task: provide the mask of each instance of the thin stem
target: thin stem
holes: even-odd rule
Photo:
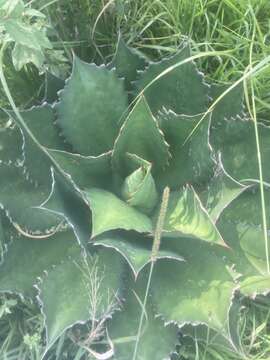
[[[263,178],[263,174],[261,154],[261,149],[259,135],[257,119],[256,107],[254,89],[253,83],[253,79],[251,79],[250,82],[251,87],[251,91],[252,111],[249,106],[249,108],[252,119],[253,117],[255,134],[256,144],[257,156],[259,172],[259,180],[261,200],[262,216],[263,225],[263,229],[265,244],[266,261],[267,267],[267,272],[270,273],[269,250],[268,238],[267,225],[267,221],[265,201],[264,182]],[[254,24],[254,29],[251,43],[250,48],[250,60],[249,58],[250,65],[251,70],[252,68],[252,61],[253,47],[256,29]]]
[[[139,341],[141,336],[143,323],[144,317],[144,309],[146,308],[148,296],[149,296],[149,292],[151,283],[152,276],[155,262],[153,261],[151,261],[150,269],[147,283],[143,305],[142,313],[141,313],[139,325],[137,334],[136,339],[133,356],[132,360],[136,360],[138,349]]]
[[[136,360],[138,349],[139,341],[141,336],[145,309],[146,309],[147,301],[149,294],[152,276],[155,262],[157,258],[158,253],[161,241],[162,230],[164,225],[165,218],[167,210],[170,191],[168,187],[166,187],[163,192],[160,212],[156,227],[151,256],[151,262],[150,269],[147,282],[145,293],[143,304],[143,308],[141,313],[139,325],[137,333],[135,345],[132,360]]]

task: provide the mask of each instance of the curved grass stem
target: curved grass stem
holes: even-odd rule
[[[269,245],[268,240],[267,223],[267,219],[265,197],[264,182],[262,162],[261,153],[261,148],[258,127],[256,107],[253,79],[251,77],[250,81],[251,95],[251,105],[248,97],[247,87],[245,83],[245,95],[248,108],[250,115],[254,122],[254,126],[256,145],[257,157],[259,173],[259,183],[261,199],[262,219],[263,225],[263,229],[265,245],[265,251],[267,271],[268,275],[270,272]],[[256,31],[256,25],[254,22],[254,28],[251,42],[250,46],[249,63],[249,70],[251,71],[253,70],[252,63],[253,63],[252,59],[254,42]]]

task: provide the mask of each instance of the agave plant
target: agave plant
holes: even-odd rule
[[[236,292],[248,296],[267,293],[270,287],[269,264],[269,231],[265,220],[269,220],[269,170],[265,166],[264,183],[260,186],[254,123],[244,112],[242,101],[242,89],[238,86],[223,97],[224,87],[209,86],[190,58],[190,47],[185,42],[172,57],[154,63],[135,50],[127,47],[120,38],[112,63],[100,66],[86,63],[75,56],[71,75],[65,84],[50,78],[44,103],[25,111],[7,111],[0,130],[0,168],[1,240],[6,246],[0,270],[0,291],[11,293],[38,301],[46,326],[46,347],[43,357],[62,333],[75,324],[89,321],[99,335],[109,339],[112,348],[107,355],[119,359],[131,359],[151,264],[152,268],[150,292],[144,312],[146,319],[138,349],[138,359],[167,359],[177,343],[179,329],[191,326],[205,326],[237,350],[238,342],[235,326],[237,314],[233,305]],[[263,166],[269,157],[270,129],[262,124],[258,124],[261,146],[261,160]],[[164,189],[170,188],[167,209],[160,211]],[[154,235],[163,239],[153,247]],[[161,214],[163,218],[162,228],[156,225]],[[261,217],[262,194],[265,213]],[[96,355],[100,349],[96,347],[91,353]]]

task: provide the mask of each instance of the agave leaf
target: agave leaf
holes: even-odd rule
[[[229,86],[219,85],[212,85],[210,88],[210,95],[212,99],[212,102],[216,101],[220,96],[223,96],[218,102],[215,106],[212,113],[212,128],[213,134],[220,128],[225,121],[231,120],[237,117],[244,117],[244,95],[242,83],[232,89],[226,95],[225,93],[229,88]]]
[[[92,238],[107,231],[119,229],[130,230],[134,230],[141,233],[150,233],[152,230],[152,224],[150,219],[145,215],[129,205],[110,192],[101,189],[93,188],[85,191],[86,197],[88,198],[92,214]]]
[[[140,97],[121,128],[119,135],[115,142],[112,157],[112,164],[116,171],[120,173],[124,177],[128,175],[133,169],[133,164],[130,163],[130,159],[125,155],[128,153],[134,154],[152,163],[154,170],[164,168],[168,161],[170,156],[167,143],[165,141],[162,133],[159,128],[157,123],[150,110],[144,97]]]
[[[6,215],[4,210],[0,209],[0,236],[1,240],[0,245],[0,253],[1,258],[0,263],[1,263],[4,257],[4,254],[6,250],[6,245],[8,245],[13,239],[14,232],[15,230],[14,225],[13,227],[10,220]]]
[[[235,260],[238,271],[239,271],[247,275],[267,274],[266,253],[265,240],[263,231],[260,192],[257,188],[246,191],[227,208],[219,221],[218,226],[221,230],[225,240],[233,250],[239,253]],[[268,227],[267,231],[268,235],[268,243],[269,241],[269,214],[270,194],[269,190],[265,190],[265,197],[267,221]],[[245,258],[252,265],[253,269],[250,272],[244,262]]]
[[[185,324],[181,329],[181,333],[184,338],[184,344],[190,343],[191,338],[192,340],[192,345],[204,346],[206,343],[211,349],[215,347],[219,349],[219,353],[223,353],[222,350],[227,350],[227,354],[228,353],[233,350],[235,354],[235,349],[229,339],[226,338],[216,331],[203,324],[195,325],[189,324]]]
[[[194,237],[208,242],[226,246],[218,230],[206,210],[203,206],[198,196],[193,188],[187,185],[181,192],[173,192],[170,196],[167,213],[165,218],[164,231],[167,235],[171,235],[179,237],[179,235]]]
[[[0,263],[2,262],[4,247],[7,241],[6,238],[4,230],[3,219],[4,215],[3,210],[0,209]]]
[[[98,186],[103,188],[107,188],[111,186],[112,181],[111,166],[111,152],[105,153],[101,155],[96,157],[92,156],[84,156],[77,154],[70,153],[65,151],[52,150],[48,150],[50,154],[64,171],[66,173],[70,175],[72,179],[76,184],[80,188],[92,187]]]
[[[115,67],[116,73],[120,78],[124,78],[125,82],[125,86],[126,90],[131,91],[133,87],[132,83],[137,77],[137,71],[145,68],[146,64],[146,60],[140,52],[127,46],[122,38],[121,34],[119,34],[116,52],[112,61],[109,67]]]
[[[256,295],[261,294],[265,295],[269,294],[270,290],[270,274],[267,274],[263,275],[251,276],[246,278],[241,282],[240,287],[241,293],[247,296],[256,297]]]
[[[43,200],[48,196],[49,192],[46,187],[42,186],[36,187],[26,179],[25,175],[22,167],[17,167],[0,164],[0,178],[5,180],[1,183],[0,192],[0,207],[4,208],[8,215],[17,227],[19,227],[22,231],[31,234],[42,235],[54,231],[63,220],[62,218],[54,214],[46,214],[42,211],[38,209],[34,209],[34,207],[40,205]],[[15,194],[15,196],[11,196],[11,194]]]
[[[235,180],[227,173],[222,164],[221,159],[220,159],[214,175],[208,184],[206,189],[200,193],[200,197],[205,207],[214,223],[216,223],[221,214],[230,204],[234,200],[245,191],[248,187],[240,183]]]
[[[23,159],[23,153],[22,149],[23,145],[23,139],[22,134],[18,126],[11,122],[6,121],[3,127],[0,126],[0,164],[3,163],[9,165],[18,165],[22,163]]]
[[[156,205],[158,200],[158,193],[155,184],[154,180],[151,174],[151,165],[149,164],[146,166],[141,166],[126,178],[122,187],[122,196],[125,201],[130,205],[135,207],[143,213],[150,214]]]
[[[96,156],[112,149],[114,141],[117,135],[122,122],[123,115],[127,107],[127,97],[123,88],[123,81],[115,76],[114,71],[110,71],[103,66],[99,67],[93,64],[88,64],[75,57],[74,61],[72,74],[60,96],[60,102],[57,107],[58,117],[58,122],[63,131],[64,135],[77,151],[84,155],[89,155]]]
[[[210,142],[216,151],[220,151],[222,155],[222,160],[225,167],[229,174],[239,181],[247,179],[252,179],[259,180],[259,175],[258,164],[254,122],[248,119],[244,112],[243,101],[243,86],[239,85],[231,91],[218,103],[213,111],[212,118]],[[269,155],[269,127],[262,124],[258,124],[258,128],[261,152],[262,166],[264,170],[264,181],[268,182],[270,178],[270,173],[268,169],[267,163]],[[228,89],[226,87],[213,87],[213,97],[216,98]]]
[[[45,354],[64,331],[76,323],[85,323],[89,320],[93,320],[93,328],[98,325],[98,321],[103,321],[110,316],[117,306],[117,298],[120,294],[121,288],[121,275],[123,263],[117,254],[107,250],[97,255],[92,256],[82,257],[79,248],[77,252],[68,260],[49,270],[47,276],[43,277],[38,285],[39,291],[39,298],[45,319],[47,341]]]
[[[47,103],[44,103],[40,106],[32,107],[31,109],[20,112],[26,124],[39,143],[47,148],[51,148],[61,150],[67,149],[63,139],[59,135],[59,130],[55,123],[55,116],[53,108]]]
[[[79,243],[83,246],[85,246],[90,238],[91,229],[90,216],[90,210],[87,201],[82,193],[72,181],[71,179],[67,182],[65,178],[57,173],[52,168],[52,176],[53,180],[52,185],[51,192],[47,199],[38,207],[44,213],[55,214],[65,219],[72,227]]]
[[[181,329],[181,334],[186,338],[187,336],[192,338],[196,343],[199,342],[206,343],[211,346],[217,346],[219,350],[223,349],[227,351],[239,354],[240,357],[243,356],[243,350],[241,341],[239,325],[240,311],[243,306],[239,298],[234,298],[228,314],[228,332],[222,334],[219,332],[214,330],[203,324],[200,324],[195,326],[191,324],[185,324]]]
[[[211,244],[190,238],[186,239],[180,238],[178,239],[170,239],[171,246],[169,240],[163,243],[169,244],[169,249],[173,249],[185,258],[185,262],[162,260],[155,265],[154,274],[152,280],[153,301],[156,306],[156,311],[162,315],[166,321],[175,321],[180,325],[187,323],[196,324],[203,323],[216,330],[226,334],[226,326],[228,319],[228,312],[231,305],[233,292],[236,286],[226,268],[223,257],[229,251],[219,247],[211,246]],[[141,274],[145,276],[149,273],[144,270]]]
[[[202,122],[202,115],[193,116],[177,115],[170,111],[163,111],[158,118],[160,126],[164,134],[166,140],[170,145],[170,150],[172,157],[169,166],[159,173],[156,180],[161,188],[168,186],[175,190],[186,183],[199,184],[206,183],[212,177],[215,164],[212,149],[209,143],[209,129],[211,117],[209,114]]]
[[[26,297],[32,297],[35,293],[33,286],[36,282],[38,277],[42,275],[43,271],[48,270],[52,265],[56,265],[69,256],[72,256],[75,250],[79,247],[72,231],[58,232],[48,238],[41,240],[35,240],[27,238],[18,233],[14,230],[12,233],[12,240],[4,257],[5,260],[0,267],[1,276],[0,281],[0,292],[14,292]]]
[[[23,111],[20,113],[28,129],[34,137],[30,136],[24,127],[19,124],[23,134],[24,140],[24,158],[25,156],[24,166],[28,174],[33,182],[37,182],[38,184],[50,186],[50,167],[52,164],[47,154],[43,151],[42,147],[46,147],[60,149],[65,149],[66,147],[63,141],[59,136],[57,128],[54,122],[55,120],[53,109],[47,104],[45,104],[39,107],[34,107],[29,110]],[[13,112],[9,112],[10,115],[16,123],[16,117]]]
[[[154,114],[155,114],[164,107],[170,109],[179,114],[183,114],[192,115],[200,113],[206,110],[208,87],[203,81],[203,77],[197,70],[195,66],[191,61],[181,64],[184,61],[188,59],[191,55],[189,46],[185,43],[182,48],[174,55],[157,63],[151,63],[144,71],[140,72],[138,81],[134,82],[139,93],[143,92]]]
[[[222,155],[222,161],[227,171],[236,179],[240,181],[247,180],[252,180],[259,181],[259,172],[257,154],[256,140],[255,135],[254,122],[251,120],[232,119],[223,123],[222,130],[211,137],[211,142],[216,151],[220,151]],[[262,167],[264,169],[263,176],[265,182],[270,182],[270,172],[268,164],[270,144],[270,128],[262,124],[258,124],[258,129],[260,144]]]
[[[178,328],[174,325],[169,325],[165,326],[162,320],[155,317],[155,313],[153,305],[150,298],[145,312],[147,317],[145,321],[138,348],[137,359],[146,360],[152,359],[159,360],[169,359],[170,352],[174,351],[177,343],[177,338]],[[126,301],[121,312],[117,312],[109,323],[108,327],[109,334],[114,344],[115,359],[122,360],[131,359],[134,350],[141,312],[143,311],[137,298],[132,291],[129,291]]]
[[[144,235],[133,232],[113,232],[109,233],[103,234],[95,238],[95,245],[99,246],[100,245],[105,247],[112,248],[119,252],[125,259],[128,263],[133,273],[135,278],[136,278],[141,270],[151,261],[152,245],[152,240]],[[185,261],[182,257],[175,253],[171,251],[161,249],[157,255],[157,259],[161,259],[168,258],[180,261]]]

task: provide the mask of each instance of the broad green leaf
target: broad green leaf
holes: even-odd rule
[[[133,232],[122,232],[112,233],[114,232],[101,235],[95,238],[95,245],[100,245],[105,247],[112,248],[119,252],[127,261],[135,277],[136,278],[141,270],[151,261],[152,245],[153,239],[148,236],[143,235]],[[158,253],[157,259],[162,259],[166,258],[181,261],[185,261],[182,257],[175,253],[171,251],[161,249]]]
[[[165,142],[164,137],[158,126],[156,119],[153,116],[144,97],[141,96],[128,116],[120,131],[119,135],[114,145],[112,160],[113,167],[124,177],[128,175],[133,169],[133,164],[131,164],[130,159],[125,155],[128,153],[134,154],[152,163],[154,171],[164,168],[167,164],[170,156],[167,143]]]
[[[11,121],[7,121],[3,127],[0,127],[0,164],[3,163],[9,165],[14,165],[18,166],[22,164],[23,158],[23,139],[22,134],[19,128]]]
[[[228,312],[231,305],[233,293],[236,286],[233,282],[224,262],[224,256],[230,251],[223,248],[214,246],[196,239],[186,238],[179,238],[177,239],[171,239],[171,244],[168,248],[176,251],[185,258],[186,262],[180,262],[165,260],[159,261],[155,266],[152,281],[152,285],[153,301],[156,306],[156,311],[162,315],[165,321],[175,321],[180,325],[187,323],[197,324],[202,323],[206,324],[210,327],[222,333],[227,333]],[[141,274],[147,277],[148,272],[144,270]],[[169,245],[169,240],[162,242]]]
[[[33,48],[17,43],[17,45],[16,43],[12,52],[12,58],[13,64],[16,70],[16,71],[20,71],[24,66],[30,63],[34,64],[40,70],[45,60],[45,56],[42,50]]]
[[[198,196],[192,187],[187,186],[180,192],[173,192],[170,196],[167,213],[166,214],[164,226],[164,233],[168,235],[179,236],[188,236],[197,238],[207,242],[226,246],[219,232],[211,218],[202,204]]]
[[[80,245],[85,246],[90,238],[91,231],[90,210],[87,201],[81,192],[69,177],[69,181],[63,176],[52,170],[52,176],[53,180],[52,185],[51,192],[48,198],[40,205],[39,209],[45,214],[55,214],[66,220],[72,227]]]
[[[205,207],[214,223],[216,223],[221,214],[230,204],[234,200],[249,187],[243,185],[232,178],[226,171],[223,167],[220,159],[213,177],[208,184],[206,189],[200,193],[200,197],[204,206]]]
[[[178,338],[178,329],[176,325],[169,325],[165,326],[162,319],[155,317],[154,307],[150,299],[149,299],[147,308],[145,309],[147,318],[144,322],[143,331],[140,339],[138,348],[137,359],[144,360],[152,359],[159,360],[169,359],[170,353],[174,351]],[[142,310],[141,305],[132,291],[129,291],[126,301],[123,306],[123,310],[114,314],[113,318],[109,321],[108,328],[109,335],[114,345],[115,357],[118,360],[124,360],[131,359],[134,351],[135,344],[139,323],[140,317]]]
[[[156,63],[152,63],[147,67],[145,71],[141,72],[138,81],[134,82],[139,92],[143,92],[154,114],[155,114],[164,107],[169,110],[169,109],[179,114],[183,114],[192,115],[200,113],[206,110],[208,87],[203,80],[202,74],[198,72],[193,62],[192,61],[182,64],[180,64],[191,56],[189,45],[184,45],[176,54],[169,58]]]
[[[37,283],[37,277],[41,276],[45,270],[50,269],[52,265],[56,265],[73,254],[79,247],[74,236],[73,232],[69,230],[70,231],[59,232],[53,235],[48,238],[36,240],[37,239],[30,239],[18,234],[16,231],[13,232],[12,241],[8,248],[7,252],[4,257],[5,260],[0,267],[0,271],[1,275],[0,280],[0,292],[14,292],[23,296],[29,297],[33,297],[35,293],[33,285]]]
[[[92,237],[102,234],[104,232],[117,229],[132,230],[142,233],[148,233],[152,232],[152,224],[150,219],[145,215],[129,205],[110,192],[95,188],[84,191],[88,199],[92,213]]]
[[[164,132],[165,139],[170,145],[170,153],[173,155],[168,167],[164,168],[158,175],[156,180],[161,188],[168,186],[173,189],[177,189],[187,183],[198,184],[206,183],[210,179],[213,174],[213,168],[215,165],[212,149],[209,143],[209,129],[211,117],[207,116],[202,122],[202,115],[193,116],[177,115],[170,111],[163,111],[158,118],[161,130]]]
[[[118,300],[117,298],[120,294],[122,285],[121,280],[121,275],[123,268],[123,264],[118,255],[108,250],[104,250],[97,255],[82,257],[78,249],[71,259],[64,261],[54,268],[48,271],[48,275],[43,277],[41,282],[38,286],[40,290],[39,297],[45,319],[47,341],[45,354],[49,350],[52,345],[64,331],[76,323],[86,322],[91,319],[95,322],[92,326],[97,326],[98,322],[109,317],[118,305]]]
[[[146,166],[142,166],[136,170],[126,178],[122,187],[122,196],[125,201],[130,205],[135,207],[143,213],[150,214],[156,205],[159,197],[158,193],[156,189],[155,183],[151,173],[151,166],[150,164]]]
[[[88,64],[75,57],[74,61],[72,74],[63,91],[60,96],[60,102],[57,107],[58,117],[58,122],[62,129],[65,136],[75,149],[84,155],[90,155],[97,156],[112,149],[113,145],[123,121],[123,116],[127,107],[127,99],[123,87],[123,81],[117,78],[114,71],[109,71],[103,66],[99,67],[94,64]]]
[[[33,17],[42,18],[46,18],[46,15],[45,15],[39,11],[35,9],[31,8],[26,8],[24,11],[24,16],[28,16],[32,18]]]
[[[262,223],[262,214],[260,194],[259,189],[253,188],[255,189],[247,190],[228,207],[224,212],[218,224],[225,240],[231,248],[240,254],[235,258],[237,270],[247,275],[267,274],[265,238]],[[265,188],[265,196],[267,223],[267,241],[270,241],[269,237],[270,211],[269,207],[270,201],[270,192]],[[247,260],[253,268],[253,270],[249,270],[244,260]]]
[[[8,166],[4,164],[0,164],[0,177],[1,181],[0,192],[0,206],[4,208],[9,216],[18,228],[19,228],[24,232],[34,235],[44,235],[55,231],[55,230],[63,220],[61,217],[54,214],[46,214],[41,210],[33,208],[39,206],[49,194],[49,190],[41,186],[37,187],[26,179],[24,172],[22,167],[18,167]]]
[[[17,18],[21,17],[25,7],[23,1],[21,0],[7,0],[9,1],[4,0],[2,5],[1,3],[0,5],[0,9],[5,12],[5,16],[9,18]]]
[[[37,50],[41,50],[42,48],[46,48],[51,49],[52,45],[46,36],[43,30],[36,27],[32,25],[25,25],[21,20],[15,19],[10,18],[10,19],[5,20],[3,24],[7,32],[12,39],[17,43]]]
[[[50,154],[64,171],[71,176],[72,180],[77,184],[79,188],[96,187],[106,188],[110,186],[112,182],[111,163],[111,152],[105,153],[101,155],[96,157],[90,156],[83,156],[78,154],[74,154],[64,151],[53,150],[49,150]]]
[[[67,79],[68,76],[70,72],[70,63],[66,55],[66,51],[62,48],[58,50],[54,49],[49,51],[47,51],[47,55],[48,59],[46,65],[47,71],[54,75],[56,78],[56,82],[58,82],[59,89],[60,90],[64,88],[65,82],[66,81],[62,79]],[[56,98],[52,101],[54,101],[58,99],[58,97]]]
[[[125,88],[129,91],[133,89],[132,83],[137,77],[137,71],[144,69],[146,65],[146,61],[142,54],[135,50],[128,47],[125,43],[120,35],[119,35],[117,47],[114,57],[110,66],[114,66],[116,70],[116,74],[121,78],[125,78]]]
[[[254,276],[248,277],[243,280],[240,285],[240,289],[241,293],[247,296],[250,296],[254,298],[257,295],[262,294],[266,295],[270,293],[270,275],[268,274],[263,276],[261,275]]]

